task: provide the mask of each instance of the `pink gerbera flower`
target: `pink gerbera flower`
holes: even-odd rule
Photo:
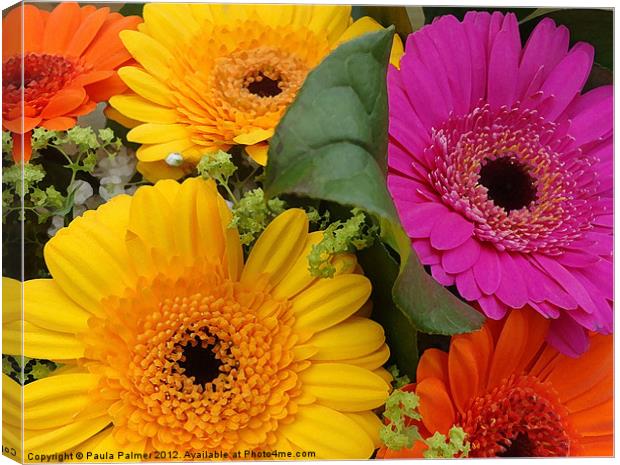
[[[569,50],[569,30],[547,18],[541,21],[522,48],[516,16],[469,12],[462,22],[451,16],[445,16],[409,36],[400,70],[392,67],[389,72],[390,133],[388,184],[404,226],[421,261],[429,266],[435,279],[447,286],[455,285],[463,299],[476,303],[489,318],[500,319],[510,310],[530,306],[552,320],[549,342],[565,353],[576,356],[588,348],[586,329],[606,333],[612,332],[613,164],[612,86],[605,86],[580,94],[593,64],[594,50],[588,43],[578,43]]]

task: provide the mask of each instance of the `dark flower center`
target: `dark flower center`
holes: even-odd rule
[[[278,77],[273,78],[268,76],[261,71],[254,76],[252,76],[247,85],[247,88],[250,93],[259,97],[274,97],[280,94],[282,90],[280,86],[281,81]]]
[[[479,183],[488,189],[488,198],[498,206],[509,212],[529,206],[536,198],[536,189],[534,180],[530,175],[527,168],[511,157],[502,157],[492,160],[486,159],[480,171]]]
[[[189,378],[193,377],[196,385],[204,385],[215,380],[221,372],[220,368],[222,365],[221,361],[217,358],[214,349],[215,345],[205,345],[198,337],[185,345],[182,350],[183,356],[178,362],[179,367],[184,370],[183,375]]]
[[[504,445],[504,450],[497,455],[503,457],[534,457],[534,446],[528,436],[524,433],[519,432],[514,439],[510,441],[510,445]]]

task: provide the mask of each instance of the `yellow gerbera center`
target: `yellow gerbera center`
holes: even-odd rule
[[[194,144],[214,148],[233,143],[235,137],[256,130],[273,130],[287,106],[293,101],[307,74],[329,51],[329,44],[326,39],[303,27],[295,26],[272,27],[260,21],[247,20],[228,25],[205,23],[204,28],[190,40],[179,44],[171,66],[172,72],[167,82],[172,90],[171,96],[182,116],[182,121],[191,126]]]
[[[294,321],[290,303],[285,300],[275,300],[259,286],[250,290],[223,277],[215,265],[200,269],[190,269],[185,275],[193,278],[172,280],[158,277],[147,287],[158,290],[145,299],[144,291],[131,293],[125,298],[108,300],[108,318],[90,324],[99,327],[97,337],[90,335],[88,344],[93,358],[99,361],[108,378],[103,381],[102,392],[108,392],[116,401],[110,410],[116,427],[115,436],[120,443],[150,438],[154,447],[178,450],[212,450],[227,451],[245,444],[249,449],[275,442],[273,432],[280,423],[297,410],[295,400],[301,393],[297,373],[308,366],[308,362],[296,362],[292,349],[297,341],[292,328]]]
[[[212,83],[213,89],[213,100],[219,108],[243,110],[258,115],[282,112],[293,100],[303,82],[308,71],[308,64],[297,57],[278,49],[269,47],[261,47],[248,51],[244,50],[218,60],[213,73]]]

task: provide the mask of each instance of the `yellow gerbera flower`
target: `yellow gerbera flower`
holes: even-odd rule
[[[128,452],[173,451],[186,460],[192,451],[226,452],[271,450],[316,452],[316,458],[369,458],[378,444],[379,418],[371,411],[383,404],[389,392],[389,374],[382,367],[389,355],[382,327],[364,316],[372,284],[360,273],[354,255],[341,256],[335,265],[339,271],[333,279],[316,279],[308,272],[307,253],[323,237],[321,232],[308,233],[308,218],[302,209],[289,209],[272,221],[255,244],[245,264],[237,231],[228,227],[232,215],[213,184],[194,177],[181,184],[169,179],[138,189],[134,196],[119,196],[60,230],[45,246],[45,261],[53,278],[25,281],[25,323],[17,311],[5,312],[5,353],[21,354],[20,329],[25,328],[25,356],[55,360],[65,365],[50,376],[24,386],[25,455],[75,451],[89,452],[122,451]],[[19,408],[4,410],[8,438],[18,437]],[[20,386],[5,377],[4,388],[9,400],[18,402]]]
[[[123,67],[118,73],[133,93],[113,97],[110,102],[113,108],[110,116],[129,126],[136,126],[127,134],[130,141],[143,144],[137,152],[139,170],[149,179],[178,178],[189,171],[203,155],[235,145],[244,145],[248,154],[257,162],[264,165],[267,158],[267,142],[288,105],[293,101],[307,74],[337,45],[381,26],[371,18],[365,17],[352,24],[350,6],[161,4],[144,5],[144,22],[137,31],[121,32],[121,39],[141,67]],[[394,42],[392,59],[395,65],[402,54],[402,44],[397,37]]]

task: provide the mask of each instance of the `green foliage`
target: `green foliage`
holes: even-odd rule
[[[397,451],[406,448],[411,448],[418,441],[424,442],[428,448],[424,452],[424,458],[442,458],[467,457],[470,450],[470,445],[466,440],[466,435],[462,427],[454,426],[449,430],[448,437],[438,432],[428,438],[422,437],[415,422],[421,421],[422,417],[418,410],[420,398],[414,393],[395,389],[387,399],[383,416],[387,419],[388,423],[382,426],[380,432],[380,438],[383,444],[389,449]]]
[[[437,432],[432,436],[424,441],[428,448],[423,454],[425,458],[467,458],[470,450],[470,444],[466,440],[466,434],[461,427],[453,426],[449,431],[447,439],[444,434]]]
[[[366,220],[366,216],[361,209],[353,208],[351,217],[345,221],[336,221],[328,226],[324,231],[323,238],[319,243],[313,246],[308,256],[309,271],[314,277],[329,278],[334,276],[336,269],[331,260],[335,255],[348,252],[358,251],[369,247],[374,241],[375,236],[378,231],[377,227],[373,225],[369,225]]]
[[[8,131],[2,131],[2,153],[5,154],[11,154],[13,149],[13,139],[11,133]]]
[[[385,177],[387,146],[387,94],[385,78],[393,34],[393,28],[367,34],[357,39],[342,44],[309,74],[295,101],[289,108],[280,123],[271,141],[265,177],[265,193],[270,198],[284,194],[289,194],[331,201],[347,206],[363,209],[380,227],[382,240],[400,255],[400,268],[394,290],[394,300],[398,308],[387,305],[378,312],[400,311],[401,315],[384,317],[382,323],[395,326],[385,329],[387,333],[406,335],[405,340],[415,339],[416,328],[430,333],[451,334],[472,331],[482,326],[483,318],[478,312],[459,300],[427,274],[411,250],[411,244],[399,223],[398,216],[386,186]],[[402,354],[401,359],[412,358],[407,354]],[[414,344],[409,343],[409,349],[415,350]],[[376,250],[390,254],[385,248]],[[389,339],[391,348],[394,341]]]
[[[203,178],[207,179],[212,178],[223,184],[227,183],[230,176],[232,176],[237,169],[235,165],[233,164],[231,155],[228,153],[220,150],[214,154],[210,154],[202,157],[196,168]]]
[[[406,385],[411,383],[409,376],[405,374],[401,376],[398,366],[395,364],[387,368],[393,378],[392,385],[395,389],[400,389]]]
[[[411,448],[415,442],[422,439],[417,427],[414,425],[408,425],[408,419],[413,420],[420,420],[421,416],[417,411],[419,403],[419,398],[415,393],[402,391],[397,389],[393,391],[386,401],[385,407],[384,418],[388,419],[389,423],[381,427],[380,434],[380,439],[387,448],[398,451],[404,448]]]
[[[267,200],[262,189],[258,188],[246,193],[232,208],[233,218],[229,227],[236,227],[239,232],[241,243],[246,246],[251,245],[258,237],[271,221],[274,218],[285,210],[285,204],[282,200],[275,198]]]
[[[2,372],[20,384],[27,384],[36,380],[41,379],[46,377],[59,367],[59,365],[49,360],[37,359],[32,358],[8,355],[2,354]]]

